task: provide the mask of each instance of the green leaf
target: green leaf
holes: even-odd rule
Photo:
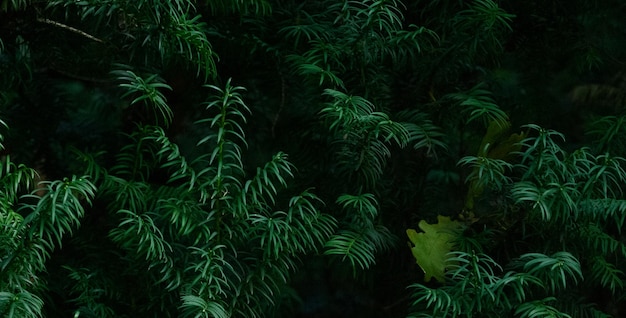
[[[415,246],[411,246],[411,250],[418,264],[425,273],[425,281],[428,282],[433,276],[438,282],[443,282],[449,256],[454,246],[454,241],[459,235],[463,225],[457,221],[452,221],[450,217],[446,217],[439,215],[437,224],[429,224],[424,220],[420,221],[418,226],[424,233],[419,233],[413,229],[408,229],[406,232],[411,242]]]
[[[229,318],[230,316],[223,306],[219,303],[214,301],[204,299],[200,297],[193,295],[183,295],[182,298],[183,303],[181,307],[183,311],[182,317],[207,318],[213,317],[214,318]]]

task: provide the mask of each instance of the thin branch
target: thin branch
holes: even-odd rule
[[[274,139],[275,137],[275,129],[279,119],[280,115],[281,112],[284,107],[286,98],[286,84],[284,76],[283,77],[282,73],[279,68],[278,71],[281,81],[281,98],[280,102],[279,107],[272,121],[271,134]]]
[[[101,83],[109,83],[112,81],[106,79],[91,77],[84,76],[64,71],[63,69],[58,68],[53,65],[52,64],[49,68],[49,69],[62,75],[66,77],[86,82]]]
[[[383,307],[381,308],[385,311],[389,311],[395,307],[399,306],[400,305],[405,305],[407,300],[410,298],[410,295],[405,295],[405,296],[398,299],[394,302],[393,303]]]
[[[49,19],[43,18],[37,18],[37,21],[40,22],[48,24],[67,30],[78,34],[89,39],[100,43],[104,43],[104,41],[85,32],[70,26]]]

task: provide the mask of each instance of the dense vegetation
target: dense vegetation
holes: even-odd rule
[[[0,0],[0,108],[2,151],[0,166],[0,315],[6,317],[616,317],[624,316],[625,224],[626,143],[625,8],[623,1],[372,0],[354,1],[226,0],[197,1],[167,0]]]

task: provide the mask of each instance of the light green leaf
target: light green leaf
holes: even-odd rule
[[[462,224],[457,221],[452,221],[450,217],[446,217],[439,215],[437,224],[429,224],[424,220],[420,221],[418,226],[424,232],[420,233],[413,229],[407,229],[407,234],[411,242],[415,246],[411,246],[411,250],[418,264],[425,273],[425,281],[428,282],[433,276],[438,282],[443,282],[449,252],[453,249],[454,241],[459,234],[462,228]]]

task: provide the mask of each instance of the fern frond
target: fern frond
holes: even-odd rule
[[[466,121],[468,123],[480,119],[486,127],[491,122],[496,122],[501,127],[507,127],[509,119],[507,114],[499,108],[492,96],[492,93],[486,89],[484,83],[480,83],[467,91],[450,94],[445,97],[457,102],[460,106],[465,107],[460,111],[463,113],[470,113]]]
[[[496,189],[500,189],[511,182],[511,178],[505,175],[506,170],[512,170],[513,165],[503,160],[486,157],[467,156],[459,160],[459,165],[468,165],[473,169],[466,178],[465,182],[468,183],[472,182],[478,188],[490,187]]]
[[[340,255],[343,261],[347,259],[355,270],[356,271],[357,266],[361,269],[366,269],[375,263],[375,247],[372,242],[368,242],[364,234],[349,230],[340,230],[337,234],[333,235],[326,244],[326,250],[324,254],[329,255]]]
[[[501,294],[497,294],[498,286],[502,283],[500,275],[502,267],[486,254],[472,252],[468,253],[462,252],[451,252],[448,259],[450,270],[447,274],[451,284],[446,286],[457,300],[465,312],[472,312],[481,313],[490,309],[496,311],[501,305]]]
[[[459,299],[450,294],[447,289],[441,288],[430,288],[420,284],[413,284],[408,287],[415,290],[411,294],[413,299],[412,306],[420,309],[433,315],[427,317],[455,317],[460,316],[463,311],[462,306]]]
[[[333,70],[330,65],[321,66],[316,63],[303,63],[298,66],[297,70],[300,75],[307,76],[312,76],[319,77],[319,81],[318,85],[321,86],[327,81],[334,87],[345,88],[344,82]]]
[[[496,3],[491,0],[475,0],[470,9],[459,12],[460,15],[469,15],[474,20],[480,23],[484,26],[483,29],[491,29],[500,26],[509,30],[512,30],[509,24],[514,16],[514,15],[505,13]]]
[[[244,14],[267,15],[272,13],[272,7],[269,1],[265,0],[238,0],[234,1],[220,0],[215,0],[207,3],[213,13],[227,13],[238,12]]]
[[[539,278],[531,274],[522,272],[521,273],[510,271],[505,274],[495,285],[495,293],[503,298],[498,301],[507,307],[513,307],[512,305],[517,303],[518,304],[524,303],[528,298],[532,297],[532,292],[535,288],[544,289],[545,287],[544,282]],[[508,301],[507,296],[512,299]]]
[[[518,167],[524,166],[525,172],[522,179],[541,179],[550,182],[556,182],[564,180],[563,174],[570,171],[564,159],[567,155],[558,143],[565,141],[564,135],[554,130],[546,129],[534,124],[529,124],[522,127],[529,130],[528,137],[521,141],[522,149],[520,153],[522,163]],[[532,136],[533,133],[537,133],[537,136]]]
[[[588,247],[592,250],[599,252],[603,255],[610,255],[618,253],[626,258],[626,245],[619,240],[606,233],[599,225],[591,223],[585,225],[581,225],[578,229],[580,237],[583,238]]]
[[[196,201],[185,198],[177,197],[170,198],[162,198],[158,199],[154,207],[162,223],[167,224],[169,233],[177,237],[182,238],[186,237],[194,239],[194,245],[202,241],[210,241],[212,237],[212,231],[208,228],[207,224],[215,220],[215,211],[206,213]]]
[[[389,1],[372,1],[354,2],[353,5],[360,5],[363,7],[356,10],[355,15],[358,18],[363,16],[366,27],[372,27],[378,31],[390,37],[394,31],[400,29],[403,23],[404,17],[401,10],[405,8],[402,2],[395,0]]]
[[[348,175],[355,175],[365,184],[369,186],[375,185],[382,175],[388,159],[391,155],[391,151],[383,141],[377,139],[372,136],[364,136],[359,134],[355,131],[348,134],[351,138],[344,141],[338,141],[344,144],[339,155],[338,162],[344,173]]]
[[[181,187],[190,191],[197,188],[197,174],[191,165],[187,161],[186,157],[182,155],[177,144],[173,142],[167,137],[165,132],[161,127],[155,126],[145,127],[151,131],[146,138],[146,140],[153,140],[157,145],[158,151],[155,155],[158,159],[158,161],[162,162],[161,167],[170,170],[171,172],[168,182],[173,183],[177,181],[182,182]]]
[[[31,0],[5,0],[7,1],[3,1],[2,6],[0,6],[0,11],[8,12],[13,11],[19,11],[27,9],[30,5],[31,4]]]
[[[208,40],[206,34],[206,23],[200,21],[202,16],[198,15],[190,19],[187,16],[187,11],[182,11],[185,13],[178,15],[171,15],[172,19],[170,23],[171,41],[165,43],[171,43],[172,47],[167,52],[175,52],[186,58],[188,62],[196,64],[196,77],[202,73],[205,74],[204,78],[205,80],[216,75],[216,66],[215,64],[216,54],[213,50],[211,44]]]
[[[385,142],[388,142],[392,140],[399,146],[402,148],[406,147],[411,138],[410,132],[406,128],[406,126],[401,123],[390,120],[387,114],[383,113],[378,113],[376,112],[371,114],[372,119],[377,121],[376,125],[373,131],[375,137],[382,137]]]
[[[349,261],[355,273],[356,274],[357,267],[361,269],[368,269],[371,265],[375,264],[375,254],[390,247],[391,242],[393,242],[393,237],[387,229],[379,226],[375,228],[355,229],[346,229],[340,230],[329,239],[326,243],[326,248],[325,255],[336,255],[341,256],[342,261]]]
[[[42,317],[42,310],[44,303],[40,298],[33,294],[25,291],[17,293],[13,293],[5,291],[1,291],[0,294],[0,314],[6,317],[22,317],[29,318]]]
[[[150,126],[140,126],[139,129],[134,131],[130,134],[126,135],[128,139],[128,143],[122,147],[115,156],[116,163],[110,169],[110,174],[130,180],[139,181],[145,181],[149,179],[151,173],[156,165],[156,158],[154,155],[158,150],[154,143],[148,143],[144,142],[153,135],[149,133]]]
[[[288,252],[289,246],[290,231],[292,231],[292,228],[287,220],[287,213],[278,210],[268,217],[261,215],[251,215],[250,219],[253,224],[258,227],[261,233],[260,238],[261,247],[264,248],[264,258],[274,258],[283,253]]]
[[[39,281],[38,274],[45,269],[45,265],[51,254],[51,249],[49,244],[38,238],[25,242],[18,239],[26,237],[28,230],[20,223],[12,234],[18,234],[24,236],[18,236],[9,241],[3,241],[2,251],[6,253],[0,259],[1,260],[0,269],[7,274],[2,277],[2,283],[8,286],[12,286],[18,290],[24,290],[29,289],[35,286],[39,286]]]
[[[182,312],[182,317],[205,318],[229,318],[230,314],[226,310],[224,306],[219,302],[211,300],[207,300],[197,296],[193,295],[183,295],[181,298],[182,302],[181,306]]]
[[[232,288],[232,276],[234,272],[233,268],[224,257],[224,251],[226,247],[223,245],[209,246],[208,241],[202,243],[203,248],[192,246],[188,248],[189,252],[193,257],[194,261],[189,264],[184,270],[192,278],[189,283],[189,288],[196,291],[201,296],[206,295],[207,298],[216,299],[227,296],[228,291]]]
[[[254,264],[250,263],[242,267],[245,274],[241,275],[236,287],[235,294],[232,301],[234,314],[249,317],[262,317],[265,310],[272,306],[276,305],[281,295],[281,285],[288,281],[289,277],[289,273],[295,270],[296,266],[291,256],[287,254],[282,254],[274,261],[264,260],[259,263]],[[256,259],[246,257],[252,255],[242,255],[243,260],[251,260]]]
[[[448,148],[447,144],[442,140],[446,135],[440,131],[440,128],[436,126],[429,120],[424,120],[421,124],[407,123],[402,123],[410,134],[409,143],[412,143],[414,149],[420,149],[424,148],[428,154],[436,154],[436,149],[447,150]]]
[[[608,262],[607,262],[605,258],[601,256],[597,256],[591,260],[591,277],[592,281],[599,282],[601,286],[609,289],[614,295],[622,291],[624,286],[624,273],[613,264]]]
[[[315,21],[316,18],[304,11],[299,11],[302,16],[298,24],[292,25],[288,25],[280,29],[278,33],[293,41],[294,48],[296,48],[302,43],[315,43],[315,41],[329,41],[329,36],[327,26]]]
[[[626,121],[626,117],[622,116],[621,117],[613,116],[605,116],[596,120],[592,123],[588,134],[594,136],[595,147],[596,153],[611,152],[621,152],[626,144],[626,140],[622,137],[625,133],[624,128]]]
[[[518,262],[523,265],[523,270],[527,273],[537,277],[544,281],[551,292],[555,292],[559,290],[563,290],[568,287],[568,281],[572,282],[575,286],[579,280],[582,280],[583,276],[579,261],[570,253],[566,252],[556,252],[550,256],[539,253],[527,253],[519,257]]]
[[[84,215],[84,203],[91,205],[91,200],[95,197],[96,190],[95,186],[85,178],[79,178],[75,176],[71,178],[67,178],[46,183],[46,193],[41,197],[34,195],[28,195],[29,198],[38,199],[37,205],[24,205],[20,210],[32,210],[24,219],[25,224],[30,224],[29,236],[31,239],[38,238],[42,239],[52,251],[55,245],[61,246],[62,240],[66,233],[72,234],[73,230],[79,226],[81,220]]]
[[[555,307],[559,308],[563,312],[570,314],[572,317],[589,318],[610,318],[614,316],[600,310],[597,304],[592,304],[583,302],[579,299],[571,297],[562,297],[555,302]]]
[[[475,0],[470,4],[468,9],[458,12],[454,19],[456,28],[472,37],[468,40],[470,43],[470,53],[475,54],[497,50],[501,50],[503,46],[500,39],[502,33],[512,30],[510,24],[515,15],[508,13],[499,7],[497,3],[491,0]]]
[[[3,144],[5,136],[5,133],[0,133],[0,150],[4,150],[5,148],[4,144]],[[0,118],[0,128],[8,129],[8,125],[2,120]],[[4,95],[5,94],[0,92],[0,106],[3,106],[5,97]],[[1,40],[0,41],[0,54],[2,54],[3,48],[3,44]]]
[[[330,215],[321,213],[319,209],[315,205],[324,203],[322,200],[307,190],[300,194],[291,198],[289,202],[289,208],[287,213],[288,219],[295,231],[292,234],[294,242],[301,251],[308,252],[311,250],[317,251],[318,247],[322,246],[331,236],[337,228],[337,220]]]
[[[66,8],[66,15],[73,13],[70,9],[76,9],[81,20],[93,19],[97,21],[100,25],[104,17],[106,17],[108,23],[114,16],[114,15],[124,8],[122,4],[115,1],[103,0],[88,0],[84,3],[78,4],[70,0],[55,0],[48,3],[48,8],[54,9],[59,8]]]
[[[243,100],[240,92],[245,88],[237,86],[232,86],[229,78],[224,89],[210,85],[206,86],[217,93],[210,102],[206,103],[206,109],[216,113],[214,117],[203,119],[196,122],[197,124],[208,123],[210,128],[214,129],[215,133],[201,139],[197,145],[208,143],[212,146],[208,161],[209,166],[198,173],[198,178],[203,181],[200,185],[200,189],[208,189],[211,193],[211,201],[213,205],[220,200],[224,199],[231,191],[238,192],[242,187],[239,177],[243,176],[243,165],[241,157],[241,150],[239,143],[247,146],[244,131],[238,121],[246,123],[244,112],[250,112]]]
[[[531,318],[550,317],[554,317],[571,318],[571,316],[565,313],[561,312],[558,309],[548,304],[555,301],[555,297],[550,297],[540,300],[536,300],[528,302],[522,304],[516,309],[515,314],[522,318]]]
[[[408,26],[409,30],[396,30],[393,35],[389,37],[388,49],[384,53],[389,55],[394,64],[401,65],[405,65],[416,59],[417,55],[428,49],[433,47],[441,41],[438,34],[434,31],[423,26],[419,26],[412,24]]]
[[[326,89],[324,94],[334,99],[320,111],[321,116],[329,121],[329,129],[338,136],[335,141],[339,148],[339,166],[344,174],[355,175],[363,180],[367,185],[373,186],[380,178],[391,154],[389,146],[392,142],[401,148],[407,146],[411,140],[411,133],[403,123],[395,122],[385,113],[375,111],[375,106],[365,98],[358,96],[352,96],[339,91]]]
[[[152,110],[154,114],[156,124],[161,122],[167,126],[172,122],[173,117],[173,113],[168,104],[165,95],[160,91],[164,89],[173,90],[170,86],[166,84],[162,78],[156,74],[152,74],[145,77],[138,75],[128,66],[120,65],[121,69],[110,72],[115,75],[120,87],[127,91],[122,95],[122,99],[129,96],[133,98],[129,105],[133,105],[140,103]]]
[[[550,220],[561,221],[569,220],[571,216],[577,217],[579,212],[579,201],[582,194],[578,189],[576,184],[572,183],[558,184],[560,183],[549,183],[540,188],[534,183],[525,181],[514,184],[511,190],[512,196],[516,203],[526,203],[533,214],[538,211],[541,218],[548,221]]]
[[[27,192],[32,190],[37,174],[35,170],[22,164],[17,165],[11,161],[10,156],[7,156],[0,161],[0,197],[2,201],[10,204],[16,202],[21,191]]]
[[[626,181],[626,170],[623,168],[626,164],[626,158],[610,155],[609,153],[597,156],[598,163],[589,170],[589,178],[583,190],[585,192],[590,191],[590,187],[594,187],[596,192],[602,197],[606,198],[610,197],[615,198],[619,197],[623,193],[621,185]]]
[[[499,280],[497,274],[502,271],[502,267],[486,254],[473,252],[469,253],[456,251],[458,252],[450,252],[447,262],[451,263],[449,277],[453,280],[469,279],[474,283],[485,284],[489,285],[493,284]],[[466,291],[462,287],[461,292]]]
[[[76,156],[80,162],[86,165],[85,169],[85,173],[95,185],[107,174],[107,170],[103,166],[98,163],[98,158],[102,157],[106,152],[102,151],[95,153],[86,153],[79,150],[75,148],[72,148],[72,151]]]
[[[256,175],[251,179],[246,182],[237,199],[239,211],[245,214],[247,213],[246,208],[254,204],[275,204],[275,197],[278,193],[279,189],[277,185],[284,187],[287,185],[286,180],[287,177],[293,177],[293,165],[287,159],[287,154],[280,152],[273,156],[271,161],[267,162],[263,168],[258,167]]]
[[[599,199],[585,199],[580,202],[580,209],[578,209],[581,216],[592,220],[603,221],[601,222],[611,221],[615,223],[617,229],[621,231],[621,229],[626,219],[626,200],[607,198],[601,198]]]
[[[551,208],[552,197],[556,191],[555,189],[544,189],[538,188],[533,182],[518,182],[513,185],[511,192],[516,204],[527,203],[532,211],[538,211],[541,218],[547,221],[553,218],[553,212]]]
[[[127,210],[121,210],[117,213],[121,215],[120,224],[109,233],[111,240],[118,244],[123,248],[132,251],[134,251],[140,255],[144,256],[146,260],[153,261],[169,261],[169,252],[173,251],[169,243],[165,240],[161,231],[155,224],[153,218],[155,217],[149,212],[139,214],[135,212]]]
[[[353,195],[343,194],[337,198],[336,202],[341,205],[343,209],[348,211],[349,224],[358,224],[364,226],[372,226],[374,221],[378,215],[378,203],[374,195],[369,193],[365,193],[358,195]]]
[[[327,118],[331,120],[329,127],[331,130],[336,129],[340,129],[346,126],[350,126],[358,122],[359,118],[366,116],[374,112],[375,108],[374,104],[362,97],[349,95],[340,91],[329,89],[325,89],[323,94],[330,97],[334,100],[319,112],[323,118]]]
[[[578,85],[571,91],[570,96],[573,102],[579,105],[599,107],[613,107],[617,108],[626,103],[626,92],[623,87],[615,85],[597,84],[588,84],[584,85]],[[612,116],[606,116],[608,117],[603,117],[598,121],[592,125],[597,127],[598,129],[603,130],[602,127],[596,126],[596,124],[605,123],[615,123],[612,121],[619,118]]]
[[[67,276],[71,281],[70,286],[70,292],[74,297],[73,302],[80,307],[75,313],[75,315],[83,315],[87,317],[98,317],[111,318],[116,316],[114,310],[102,302],[103,299],[116,297],[109,292],[109,286],[104,286],[112,283],[104,280],[107,278],[102,275],[87,268],[81,268],[77,269],[67,266],[62,267],[69,272]]]
[[[147,183],[136,181],[129,181],[119,177],[107,175],[101,187],[101,194],[103,197],[111,199],[109,206],[110,209],[120,210],[127,209],[138,213],[143,212],[147,209],[149,187]]]
[[[540,152],[545,149],[553,153],[560,153],[563,151],[559,143],[565,141],[565,136],[561,133],[550,129],[546,129],[534,124],[528,124],[521,127],[527,129],[531,131],[535,131],[538,135],[535,137],[529,137],[523,140],[523,144],[526,150],[526,153],[533,152]]]
[[[0,284],[7,287],[0,294],[0,313],[9,317],[17,316],[24,317],[40,317],[43,304],[41,299],[30,292],[41,287],[38,275],[45,269],[45,265],[55,247],[61,247],[62,241],[79,226],[84,215],[84,205],[90,205],[95,195],[96,189],[94,185],[84,178],[73,177],[45,183],[45,193],[40,196],[35,194],[23,195],[22,199],[33,204],[21,204],[16,214],[9,206],[5,206],[0,213],[0,226],[3,232],[0,236],[0,250],[3,254],[0,258],[0,268],[4,274],[0,279]]]

